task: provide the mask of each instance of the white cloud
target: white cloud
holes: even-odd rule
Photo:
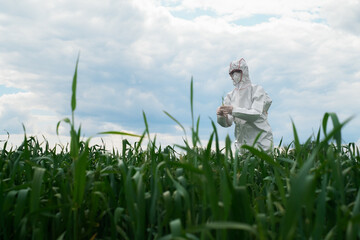
[[[288,14],[293,11],[312,11],[316,10],[321,3],[320,1],[310,1],[312,0],[300,1],[293,0],[291,1],[287,0],[265,1],[267,0],[247,1],[239,1],[227,0],[223,1],[211,0],[183,0],[180,4],[173,6],[169,6],[168,8],[176,11],[193,11],[197,9],[206,9],[215,11],[219,15],[231,15],[233,18],[246,17],[257,14],[277,14],[281,15]]]
[[[338,1],[331,0],[325,2],[320,12],[322,16],[326,19],[328,24],[333,27],[343,30],[351,34],[359,35],[360,31],[360,2],[357,0],[349,0],[340,2]]]
[[[0,74],[1,84],[6,86],[7,87],[13,87],[25,90],[29,89],[29,83],[30,83],[39,79],[39,75],[31,73],[21,72],[11,69],[11,67],[7,66],[4,64],[6,68],[0,70]],[[20,82],[23,84],[18,84]]]

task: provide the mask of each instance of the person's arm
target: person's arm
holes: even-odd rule
[[[218,124],[219,124],[223,127],[230,127],[233,123],[233,116],[230,114],[221,110],[221,108],[220,106],[217,110],[217,120]],[[231,102],[229,96],[227,95],[224,100],[224,105],[226,106],[231,105]]]
[[[246,121],[253,122],[257,120],[263,113],[265,111],[269,108],[271,104],[271,100],[261,86],[255,86],[254,89],[252,103],[251,107],[249,109],[245,108],[233,108],[232,113],[233,117],[236,117],[242,119]],[[264,108],[266,107],[267,109]]]
[[[217,115],[217,122],[223,127],[230,127],[232,125],[233,121],[233,116],[230,115],[230,114],[227,114],[223,115]]]
[[[252,122],[259,118],[262,115],[256,109],[250,108],[251,109],[242,108],[236,107],[238,108],[234,108],[232,113],[233,117],[239,118],[244,120],[247,121]]]

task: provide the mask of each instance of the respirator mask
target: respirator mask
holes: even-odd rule
[[[242,79],[242,72],[238,71],[237,71],[231,74],[232,81],[233,79],[234,84],[238,84]]]

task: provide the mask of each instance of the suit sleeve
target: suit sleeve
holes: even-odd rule
[[[267,114],[267,110],[268,110],[272,102],[270,98],[261,86],[254,86],[253,90],[252,103],[251,107],[249,109],[245,108],[234,108],[232,113],[233,117],[236,117],[244,120],[249,122],[253,122],[257,120],[262,114]]]
[[[226,115],[228,116],[223,116],[217,115],[217,120],[218,124],[219,124],[223,127],[230,127],[232,125],[233,121],[233,116],[229,114]],[[229,94],[225,97],[224,101],[224,105],[231,105],[231,101],[229,95]]]

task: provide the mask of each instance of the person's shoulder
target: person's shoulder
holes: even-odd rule
[[[260,85],[256,84],[252,84],[252,93],[254,97],[264,96],[268,96],[268,95],[264,88]]]
[[[233,98],[234,94],[235,88],[230,91],[226,93],[228,94],[225,95],[225,99],[227,99],[231,100]]]
[[[229,96],[231,96],[234,92],[236,89],[237,88],[234,88],[226,94]]]
[[[258,91],[264,91],[264,88],[260,85],[256,84],[252,84],[252,86],[253,90]]]

